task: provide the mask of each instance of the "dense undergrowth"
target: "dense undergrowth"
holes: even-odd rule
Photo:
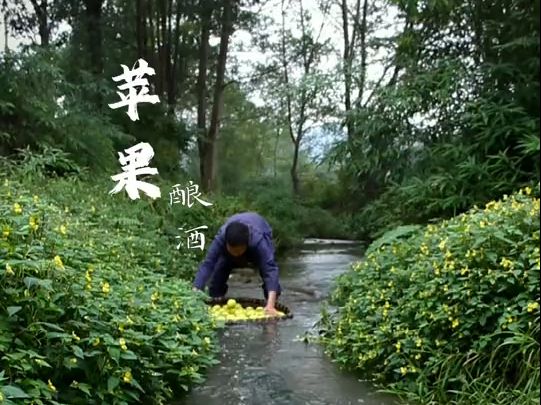
[[[339,278],[331,299],[339,308],[335,314],[324,311],[321,325],[322,340],[328,353],[341,365],[356,370],[366,378],[373,379],[390,391],[416,403],[431,404],[447,403],[538,404],[540,391],[539,338],[540,225],[539,206],[539,188],[535,191],[528,187],[502,200],[489,202],[484,209],[475,208],[452,219],[424,227],[413,226],[394,230],[372,244],[364,261],[354,264],[350,271]]]
[[[204,370],[215,362],[216,345],[213,325],[201,296],[191,291],[191,277],[196,269],[199,253],[185,248],[175,249],[175,236],[168,229],[158,203],[143,200],[132,201],[122,195],[108,196],[110,184],[89,183],[74,177],[59,179],[39,176],[40,171],[4,166],[0,186],[0,388],[2,403],[67,403],[71,404],[163,402],[203,380]],[[189,226],[198,226],[200,211],[179,207],[175,215],[193,215],[183,221]],[[216,208],[205,213],[206,225],[214,229],[226,214]]]

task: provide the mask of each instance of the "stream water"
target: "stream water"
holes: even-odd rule
[[[262,404],[293,405],[308,404],[312,405],[349,404],[388,405],[396,403],[393,399],[376,393],[369,383],[359,381],[354,375],[342,371],[325,356],[320,346],[296,341],[296,337],[304,334],[319,318],[321,301],[330,293],[334,277],[347,269],[350,263],[360,258],[363,252],[354,244],[345,242],[324,240],[308,240],[302,249],[280,261],[280,279],[283,291],[280,301],[289,307],[295,316],[291,319],[265,324],[233,325],[227,327],[220,332],[221,349],[220,364],[210,370],[206,382],[195,388],[177,404],[190,405],[194,404],[215,405],[258,405]],[[228,296],[262,298],[261,281],[258,276],[247,277],[235,272],[229,282]]]

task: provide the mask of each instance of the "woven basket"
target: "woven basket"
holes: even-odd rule
[[[288,307],[278,302],[275,305],[276,310],[283,312],[285,315],[282,317],[273,317],[257,319],[250,319],[236,321],[230,320],[223,321],[227,324],[259,323],[263,323],[272,322],[279,320],[289,319],[293,318],[293,314]],[[264,299],[260,299],[241,297],[237,298],[233,297],[227,297],[229,298],[215,299],[211,299],[207,301],[209,306],[226,304],[229,299],[233,299],[244,308],[251,306],[255,308],[259,306],[264,307],[266,303]]]

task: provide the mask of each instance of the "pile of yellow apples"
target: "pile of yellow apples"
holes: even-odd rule
[[[251,320],[266,319],[273,318],[266,314],[263,307],[258,307],[254,308],[249,306],[245,308],[233,299],[229,299],[226,304],[222,306],[218,305],[213,305],[210,309],[211,316],[218,321],[227,321],[229,322]],[[286,316],[282,311],[277,311],[279,317]]]

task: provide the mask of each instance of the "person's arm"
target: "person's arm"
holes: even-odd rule
[[[279,270],[275,261],[274,250],[269,240],[266,237],[259,243],[257,252],[258,256],[259,265],[265,286],[268,293],[268,300],[265,308],[268,313],[275,314],[275,308],[277,296],[277,292],[279,287]]]
[[[195,278],[193,285],[193,290],[203,290],[208,280],[211,275],[218,260],[223,251],[224,244],[223,235],[221,231],[215,236],[213,241],[210,246],[206,256],[204,260],[201,264]]]

